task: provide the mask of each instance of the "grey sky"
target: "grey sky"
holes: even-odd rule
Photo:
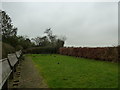
[[[62,2],[57,3],[53,2],[48,2],[44,3],[40,2],[31,2],[33,3],[27,2],[4,2],[3,4],[2,2],[2,7],[10,16],[15,26],[18,27],[18,34],[21,35],[26,35],[30,37],[30,38],[38,36],[41,36],[45,30],[47,28],[51,27],[54,34],[59,35],[57,36],[64,35],[68,38],[67,39],[65,45],[68,46],[106,46],[117,45],[118,43],[118,3],[116,2],[90,2],[84,2],[86,3],[81,2],[77,2],[73,3],[67,2],[62,3]]]

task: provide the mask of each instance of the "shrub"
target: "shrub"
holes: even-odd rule
[[[106,47],[101,48],[99,47],[95,48],[91,48],[83,47],[85,48],[78,47],[80,48],[76,48],[70,47],[72,48],[68,47],[70,48],[60,48],[59,51],[60,54],[74,56],[78,57],[91,58],[89,59],[103,60],[117,62],[118,60],[120,57],[120,54],[118,52],[118,47]],[[118,59],[118,54],[119,56],[119,57]],[[119,50],[120,52],[120,47]]]
[[[16,51],[22,50],[24,48],[20,45],[17,45],[15,48]]]
[[[15,48],[10,45],[6,43],[2,43],[2,58],[7,58],[7,55],[11,53],[14,53],[15,52]]]
[[[53,47],[33,47],[28,49],[27,49],[23,51],[23,53],[36,54],[48,54],[57,53],[57,48]]]

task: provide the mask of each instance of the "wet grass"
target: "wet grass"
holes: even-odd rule
[[[46,82],[50,88],[117,88],[118,86],[118,64],[116,63],[107,62],[103,61],[99,61],[90,59],[79,58],[68,56],[59,55],[53,54],[52,55],[48,54],[32,54],[27,56],[31,57],[33,61],[34,61],[36,66],[39,70]]]

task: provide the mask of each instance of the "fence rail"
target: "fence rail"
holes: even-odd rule
[[[18,60],[15,54],[8,54],[8,58],[11,66],[14,67],[14,66],[18,61]]]
[[[15,53],[17,57],[17,58],[21,58],[20,57],[22,53],[21,49],[20,51],[18,51]]]
[[[4,59],[1,59],[0,62],[0,89],[2,89],[5,84],[6,82],[7,84],[7,81],[12,72],[14,72],[15,65],[16,65],[19,60],[20,57],[22,53],[21,49],[20,51],[16,51],[18,52],[12,54],[8,54],[8,57]]]

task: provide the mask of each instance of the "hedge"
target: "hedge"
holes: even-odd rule
[[[11,53],[14,53],[15,52],[15,48],[10,45],[6,43],[2,43],[2,58],[7,58],[7,55]]]
[[[48,54],[57,53],[58,49],[54,47],[34,47],[27,49],[23,51],[25,54]]]
[[[68,47],[66,48],[65,46],[64,48],[60,48],[59,51],[60,54],[72,56],[80,57],[93,59],[100,60],[110,61],[117,62],[118,60],[118,47],[104,47],[90,48],[86,47],[82,48],[82,47],[77,48],[73,47]]]

